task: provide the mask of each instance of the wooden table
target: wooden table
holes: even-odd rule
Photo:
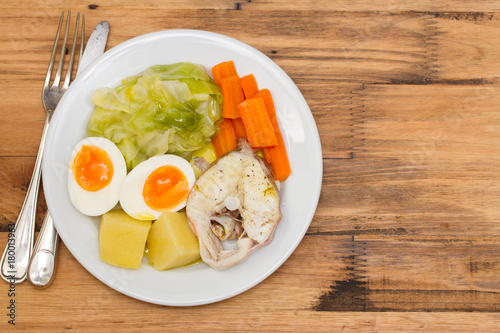
[[[68,330],[103,332],[119,330],[142,331],[301,331],[460,331],[489,332],[500,331],[500,12],[499,1],[356,1],[240,1],[106,1],[83,5],[76,1],[0,1],[0,198],[0,244],[2,252],[7,239],[7,225],[17,218],[31,176],[44,119],[40,95],[58,18],[64,8],[85,13],[87,37],[97,22],[106,19],[111,25],[108,49],[135,36],[159,30],[182,28],[207,30],[234,37],[262,51],[282,67],[297,84],[309,104],[318,127],[322,143],[324,170],[323,186],[318,208],[306,236],[287,262],[261,284],[236,297],[210,305],[187,308],[165,307],[137,301],[106,287],[83,268],[61,244],[57,276],[51,288],[39,291],[26,282],[16,286],[16,331],[49,332]],[[9,285],[0,282],[0,331],[14,331],[8,323]],[[47,206],[40,194],[37,224],[38,232]]]

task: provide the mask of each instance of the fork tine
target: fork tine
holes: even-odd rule
[[[84,50],[85,44],[85,18],[83,12],[82,14],[82,26],[81,35],[80,48],[80,52],[78,62],[78,66],[79,66],[81,58],[82,58]]]
[[[49,87],[48,86],[50,81],[56,53],[57,49],[58,42],[60,35],[63,20],[64,16],[64,10],[61,15],[58,27],[57,33],[55,39],[51,57],[49,65],[44,84],[44,89]]]
[[[80,18],[80,14],[78,11],[77,14],[75,28],[73,39],[73,43],[69,62],[63,86],[63,90],[64,89],[68,88],[71,78],[74,61],[74,59],[78,37],[78,31]]]
[[[68,34],[71,15],[71,11],[69,9],[68,11],[68,15],[67,15],[65,32],[64,36],[63,43],[61,50],[61,54],[59,60],[59,62],[56,74],[52,86],[58,87],[59,85],[62,71],[63,67],[67,41]]]

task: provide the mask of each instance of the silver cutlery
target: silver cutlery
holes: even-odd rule
[[[39,234],[36,241],[33,253],[28,266],[27,278],[30,283],[36,287],[45,288],[51,284],[55,275],[59,237],[55,228],[49,212],[47,211]]]
[[[7,245],[2,257],[1,266],[1,276],[5,281],[18,283],[24,281],[27,275],[27,269],[33,248],[33,244],[35,227],[35,219],[38,193],[41,174],[41,165],[46,137],[50,124],[53,113],[58,102],[68,87],[70,82],[77,42],[80,14],[77,14],[73,43],[68,69],[62,87],[60,85],[68,36],[70,25],[70,10],[68,13],[64,35],[57,71],[54,77],[52,84],[50,86],[51,77],[64,18],[64,10],[61,15],[50,62],[42,93],[42,99],[46,114],[45,123],[32,177],[25,200],[13,231],[8,240]],[[84,44],[84,37],[82,34],[80,53],[82,53]]]
[[[99,40],[92,43],[97,45],[90,48],[88,54],[83,52],[85,44],[85,33],[84,14],[81,15],[82,24],[80,33],[80,12],[77,13],[69,62],[64,79],[61,86],[61,80],[65,56],[68,51],[67,47],[68,35],[70,28],[71,11],[68,11],[60,54],[55,74],[53,74],[54,64],[56,57],[65,14],[64,10],[61,15],[49,65],[42,92],[42,100],[46,113],[46,117],[38,153],[32,177],[27,194],[13,231],[10,234],[0,264],[0,275],[6,281],[12,283],[20,283],[27,278],[34,285],[38,287],[47,287],[52,281],[54,275],[56,264],[58,240],[58,235],[55,229],[49,212],[47,212],[33,252],[33,245],[35,226],[35,218],[41,171],[41,165],[46,137],[54,111],[59,101],[68,88],[72,78],[72,74],[78,40],[80,34],[79,50],[79,64],[77,73],[98,56],[103,53],[109,30],[109,24],[104,21],[98,24],[89,40]],[[94,34],[97,27],[100,27],[98,33]]]
[[[36,287],[45,288],[51,284],[55,275],[57,256],[58,242],[59,238],[51,217],[48,211],[47,212],[35,245],[32,257],[29,264],[27,276],[29,282]],[[83,55],[80,56],[77,72],[77,76],[84,68],[98,57],[103,54],[109,32],[109,22],[103,21],[96,26],[87,42]]]
[[[79,62],[79,66],[77,70],[77,76],[92,62],[97,58],[104,53],[105,47],[106,45],[110,27],[109,23],[106,21],[102,21],[97,24],[88,40],[84,51],[82,57]]]

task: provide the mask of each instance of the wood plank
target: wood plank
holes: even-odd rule
[[[352,237],[350,241],[351,246],[350,255],[337,257],[331,261],[340,260],[345,262],[344,270],[350,273],[348,279],[339,279],[335,276],[329,291],[323,294],[314,308],[321,311],[475,311],[498,312],[500,308],[500,291],[496,267],[500,264],[496,255],[500,250],[500,236],[487,238],[473,237],[451,237],[427,236],[429,237],[361,235]],[[323,242],[330,242],[329,236],[322,238]]]
[[[351,91],[361,89],[361,84],[352,84],[332,82],[327,84],[313,80],[305,80],[304,83],[299,83],[298,86],[307,101],[315,119],[322,145],[324,158],[351,158],[354,151],[354,147],[358,146],[362,143],[355,141],[359,138],[354,138],[352,125],[356,120],[353,111],[357,106],[351,95]]]
[[[108,48],[129,39],[149,32],[168,29],[196,29],[209,30],[237,38],[255,47],[273,58],[278,64],[299,77],[322,79],[351,80],[358,82],[389,81],[389,77],[403,80],[408,73],[419,76],[425,75],[424,57],[427,49],[425,32],[432,16],[427,14],[407,13],[393,15],[374,13],[361,13],[346,17],[343,13],[331,12],[313,12],[299,13],[291,11],[274,11],[266,16],[261,15],[258,11],[218,11],[212,10],[193,12],[186,10],[156,10],[133,12],[127,10],[106,8],[101,15],[107,17],[112,26],[108,44]],[[32,13],[32,27],[25,29],[14,29],[23,23],[20,18],[12,18],[0,23],[0,28],[10,32],[3,42],[9,45],[8,50],[0,50],[0,59],[10,64],[6,73],[19,74],[27,80],[44,78],[46,63],[40,60],[39,51],[46,50],[48,60],[53,41],[55,25],[60,12],[50,12],[50,16],[37,16]],[[87,20],[87,30],[91,30],[99,19],[91,16]],[[403,51],[399,45],[402,38],[408,41]],[[36,39],[35,43],[30,43],[29,50],[23,41]],[[252,31],[247,29],[247,21],[252,21]],[[145,20],[149,21],[148,25],[139,24]],[[280,47],[276,49],[277,39]],[[319,29],[321,34],[314,34]]]
[[[328,11],[332,10],[331,2],[327,0],[305,1],[296,0],[280,1],[257,1],[253,0],[234,1],[224,0],[208,1],[196,0],[192,1],[174,0],[163,1],[159,0],[151,0],[143,1],[139,4],[132,0],[125,0],[119,2],[119,7],[131,10],[135,8],[148,9],[160,9],[165,8],[198,10],[211,9],[234,10],[248,10],[271,11],[293,8],[298,11]],[[460,1],[439,1],[425,0],[414,2],[407,2],[380,0],[368,1],[369,0],[355,1],[342,0],[335,2],[335,10],[351,12],[368,11],[394,12],[407,11],[429,11],[448,12],[452,10],[458,12],[474,12],[492,11],[499,12],[500,8],[495,0],[490,0],[478,2],[470,0]],[[63,7],[58,0],[51,0],[43,1],[38,0],[30,2],[20,2],[18,6],[6,1],[1,4],[3,8],[27,10],[36,8],[42,10],[49,8],[63,9],[68,8],[83,10],[90,8],[97,12],[109,7],[113,7],[113,2],[102,4],[83,4],[77,0],[65,1]]]
[[[434,51],[436,62],[432,64],[432,69],[436,71],[436,75],[439,80],[452,80],[466,84],[471,81],[482,85],[497,82],[500,75],[500,52],[497,47],[500,36],[500,14],[470,15],[463,13],[459,15],[450,15],[440,14],[436,15],[434,28],[436,29],[436,34],[432,39],[436,46]]]
[[[482,318],[487,322],[476,330],[487,331],[498,324],[498,314],[485,313],[481,316],[470,311],[499,311],[500,298],[495,255],[500,249],[499,239],[482,240],[472,237],[463,240],[398,237],[360,236],[310,236],[306,237],[289,260],[263,283],[236,297],[210,305],[191,308],[165,307],[139,302],[110,289],[86,272],[62,244],[56,279],[50,288],[42,291],[36,290],[26,283],[16,286],[16,298],[19,322],[15,329],[30,331],[49,331],[49,327],[61,329],[82,329],[88,326],[88,318],[92,318],[96,332],[124,328],[137,322],[137,309],[148,314],[144,327],[175,329],[194,322],[193,331],[219,331],[238,327],[258,331],[267,330],[274,321],[273,331],[311,331],[347,327],[372,330],[384,328],[397,330],[397,321],[392,322],[392,317],[408,319],[406,330],[424,328],[431,330],[445,327],[456,328],[457,322],[446,322],[454,316],[449,311],[467,311],[458,313],[466,329],[473,318]],[[441,316],[432,313],[416,314],[411,311],[447,311]],[[0,293],[0,304],[8,302],[7,293]],[[447,253],[448,261],[438,260],[441,252]],[[365,323],[361,318],[377,318],[377,322]],[[2,242],[7,233],[1,233]],[[298,315],[301,321],[292,319]],[[224,314],[233,313],[229,318]],[[363,313],[354,311],[372,311]],[[382,311],[376,315],[373,311]]]
[[[499,205],[500,190],[498,171],[500,164],[498,141],[500,117],[495,110],[500,101],[498,88],[491,86],[458,86],[436,85],[407,86],[365,85],[364,90],[360,91],[357,104],[362,106],[353,112],[362,120],[354,127],[354,138],[362,145],[355,147],[354,159],[346,161],[326,160],[323,188],[317,213],[318,224],[312,226],[312,232],[349,233],[376,233],[414,235],[460,235],[472,232],[476,235],[498,235],[500,231],[496,209]]]
[[[363,157],[395,158],[401,160],[405,165],[451,172],[454,170],[461,171],[467,166],[492,170],[500,160],[498,156],[500,148],[494,144],[500,137],[499,130],[500,118],[495,109],[500,101],[498,86],[451,86],[439,85],[401,86],[383,86],[379,85],[367,86],[360,93],[362,107],[356,111],[364,121],[356,127],[356,135],[364,139],[357,155]],[[480,160],[487,155],[489,160]],[[465,175],[473,175],[468,171]],[[444,172],[443,177],[448,178]]]

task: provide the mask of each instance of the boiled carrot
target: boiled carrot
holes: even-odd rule
[[[213,67],[212,68],[212,75],[215,83],[220,86],[220,80],[224,78],[230,76],[236,76],[237,74],[233,61],[228,61],[217,64]]]
[[[221,79],[220,85],[223,96],[223,117],[232,119],[240,117],[239,111],[237,105],[243,101],[244,97],[239,76],[230,76]]]
[[[237,144],[235,133],[230,119],[224,119],[219,125],[219,132],[212,140],[212,141],[217,157],[219,157],[231,151],[236,148]]]
[[[291,173],[288,157],[282,136],[279,127],[272,95],[268,89],[262,89],[253,96],[257,97],[261,97],[263,100],[278,141],[278,145],[274,147],[267,147],[263,148],[264,158],[271,166],[275,179],[283,182]]]
[[[248,74],[250,75],[242,76],[240,80],[244,95],[246,99],[253,97],[258,91],[258,87],[257,83],[253,74]]]
[[[278,145],[278,141],[268,114],[263,98],[260,97],[256,98],[251,98],[245,100],[237,106],[244,124],[247,135],[247,139],[252,147],[255,148],[269,147]]]
[[[263,152],[265,160],[267,161],[273,171],[274,177],[277,180],[282,181],[286,180],[291,173],[291,171],[285,145],[281,134],[277,134],[278,145],[274,147],[267,147],[263,148]]]
[[[253,73],[239,78],[233,61],[227,61],[212,67],[212,73],[215,83],[221,87],[224,98],[223,107],[223,115],[226,119],[221,123],[219,133],[213,140],[214,147],[217,155],[219,157],[232,150],[237,146],[237,139],[246,138],[254,148],[261,148],[265,159],[271,166],[276,180],[284,181],[291,173],[290,166],[284,142],[279,127],[274,104],[270,91],[266,89],[259,90]],[[261,100],[259,103],[253,99]]]
[[[236,137],[237,139],[242,138],[247,138],[247,136],[244,124],[241,118],[241,117],[233,119],[232,118],[232,123]]]
[[[277,120],[274,102],[271,94],[269,90],[265,88],[258,91],[258,92],[254,94],[254,98],[256,98],[260,97],[263,99],[266,109],[267,112],[271,121],[276,132],[279,132],[279,128]]]

